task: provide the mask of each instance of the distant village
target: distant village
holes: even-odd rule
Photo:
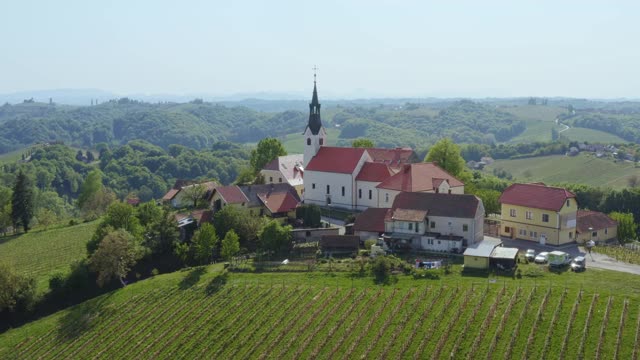
[[[486,226],[486,215],[482,200],[474,195],[464,193],[464,183],[434,163],[420,162],[412,148],[360,148],[327,146],[327,133],[322,124],[317,87],[315,80],[308,123],[300,139],[304,144],[304,153],[276,157],[260,171],[264,184],[222,186],[216,182],[197,183],[178,181],[161,200],[176,208],[186,208],[193,200],[190,189],[196,186],[203,188],[201,196],[208,204],[207,208],[175,215],[184,237],[192,229],[212,220],[214,213],[228,206],[243,208],[255,216],[266,216],[294,225],[293,238],[296,243],[318,241],[322,250],[329,253],[354,253],[367,240],[373,239],[382,251],[407,250],[463,254],[465,268],[487,269],[494,267],[502,269],[515,268],[519,249],[504,246],[503,239],[516,240],[525,247],[529,244],[550,245],[560,248],[568,244],[611,241],[617,237],[617,223],[605,214],[593,211],[579,210],[576,195],[566,189],[548,186],[542,183],[514,184],[505,189],[499,199],[502,217],[492,232]],[[330,226],[331,218],[321,228],[310,228],[296,221],[296,208],[309,203],[330,211],[352,212],[356,220],[343,226]],[[567,155],[575,155],[581,151],[594,152],[599,158],[605,154],[618,154],[616,147],[581,143],[576,149],[572,147]],[[493,162],[492,158],[484,157],[478,162],[468,162],[467,167],[478,169]]]

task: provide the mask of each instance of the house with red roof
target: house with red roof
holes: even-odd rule
[[[576,240],[580,243],[583,243],[592,240],[597,243],[610,241],[617,238],[617,222],[605,214],[598,211],[578,210],[577,215],[577,225],[576,230],[577,236]]]
[[[222,209],[227,206],[233,206],[246,209],[253,215],[258,216],[267,216],[280,219],[284,221],[288,218],[295,219],[295,212],[301,201],[294,187],[285,182],[278,184],[267,184],[236,186],[238,185],[223,186],[216,188],[212,197],[211,206],[214,213]]]
[[[214,189],[220,185],[220,184],[215,181],[198,182],[189,180],[177,180],[173,187],[165,194],[161,200],[164,202],[169,203],[175,208],[180,208],[193,206],[193,199],[190,198],[190,193],[195,187],[199,187],[198,193],[202,193],[201,200],[208,201],[211,199]]]
[[[502,216],[500,230],[501,236],[553,245],[562,245],[576,241],[578,203],[575,194],[563,188],[547,186],[542,183],[531,183],[529,184],[513,184],[504,190],[499,199]]]

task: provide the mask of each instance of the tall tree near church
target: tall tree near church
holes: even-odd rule
[[[34,191],[33,186],[29,178],[28,178],[21,170],[17,176],[15,185],[13,189],[12,200],[12,212],[11,217],[15,227],[21,224],[25,232],[28,232],[29,228],[29,224],[34,214]]]
[[[250,162],[251,166],[256,174],[262,170],[266,164],[280,156],[288,155],[282,144],[278,139],[274,138],[263,138],[258,144],[256,149],[252,150],[250,158]]]
[[[357,148],[371,148],[375,147],[374,143],[371,139],[365,138],[359,138],[352,141],[352,147]]]
[[[425,158],[425,161],[430,162],[436,162],[438,166],[455,176],[459,175],[463,171],[465,164],[464,160],[461,155],[461,148],[449,138],[443,138],[431,147]]]

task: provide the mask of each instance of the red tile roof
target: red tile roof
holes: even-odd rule
[[[396,148],[392,149],[378,148],[368,148],[367,151],[372,159],[373,162],[379,163],[383,163],[387,164],[391,166],[398,167],[403,164],[407,164],[412,162],[415,157],[413,150],[410,148]]]
[[[467,194],[453,194],[431,193],[411,193],[403,192],[396,196],[391,209],[407,209],[428,211],[429,216],[451,217],[460,218],[474,218],[478,209],[480,201],[476,196]]]
[[[578,233],[587,233],[591,231],[590,228],[594,231],[603,230],[601,229],[616,227],[618,223],[605,214],[600,212],[583,210],[578,210],[577,215],[577,224],[576,228]]]
[[[344,173],[349,174],[353,172],[366,150],[362,148],[334,147],[330,147],[322,146],[319,150],[306,167],[305,171],[316,171],[325,172]]]
[[[465,185],[461,181],[454,177],[444,170],[433,163],[415,163],[406,165],[396,174],[386,180],[376,187],[379,188],[409,192],[415,192],[432,191],[446,179],[451,187],[457,187]]]
[[[233,204],[237,204],[249,202],[249,200],[237,185],[231,185],[229,186],[221,186],[216,188],[215,191],[219,193],[226,203]]]
[[[385,208],[369,208],[357,216],[353,228],[354,231],[363,231],[383,233],[385,231],[384,224],[385,218],[387,217],[387,213],[392,210]]]
[[[262,193],[258,194],[258,198],[261,200],[265,207],[267,207],[271,213],[277,213],[288,212],[295,209],[299,205],[299,201],[289,192],[281,193]]]
[[[178,193],[181,190],[179,189],[171,189],[163,196],[162,200],[165,201],[169,201],[173,199]]]
[[[389,166],[383,163],[374,163],[366,162],[358,174],[356,178],[357,181],[381,182],[387,179],[395,173],[389,168]]]
[[[559,211],[564,205],[567,199],[577,197],[573,193],[563,188],[546,186],[541,183],[534,183],[530,184],[513,184],[504,190],[499,199],[500,203],[554,211]]]

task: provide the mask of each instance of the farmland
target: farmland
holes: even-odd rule
[[[596,358],[600,357],[630,359],[637,353],[639,322],[638,281],[626,275],[590,270],[582,274],[562,274],[569,282],[549,281],[558,274],[543,275],[540,281],[506,278],[495,283],[476,277],[466,278],[454,274],[446,281],[414,280],[404,276],[393,286],[373,286],[370,278],[350,278],[344,274],[227,274],[217,265],[159,276],[129,286],[0,335],[0,357],[14,356],[18,358],[112,358],[122,354],[138,358],[281,358],[285,359],[304,358],[439,358],[452,356],[457,359],[500,358]],[[604,285],[614,277],[625,277],[630,285],[627,291]],[[583,275],[585,287],[576,286]]]
[[[640,175],[640,168],[636,168],[632,162],[614,162],[610,159],[597,158],[591,154],[581,154],[574,157],[570,157],[562,155],[557,155],[511,160],[497,160],[491,165],[486,167],[485,171],[490,172],[494,169],[503,169],[512,174],[515,179],[522,181],[540,181],[550,184],[567,182],[574,183],[580,183],[593,186],[608,187],[620,189],[627,186],[627,179],[633,175]]]
[[[39,291],[47,289],[49,276],[53,271],[67,271],[71,263],[86,257],[86,244],[93,234],[99,222],[95,221],[70,227],[66,227],[41,231],[33,231],[22,235],[0,238],[0,262],[6,262],[14,266],[18,272],[35,277]]]

